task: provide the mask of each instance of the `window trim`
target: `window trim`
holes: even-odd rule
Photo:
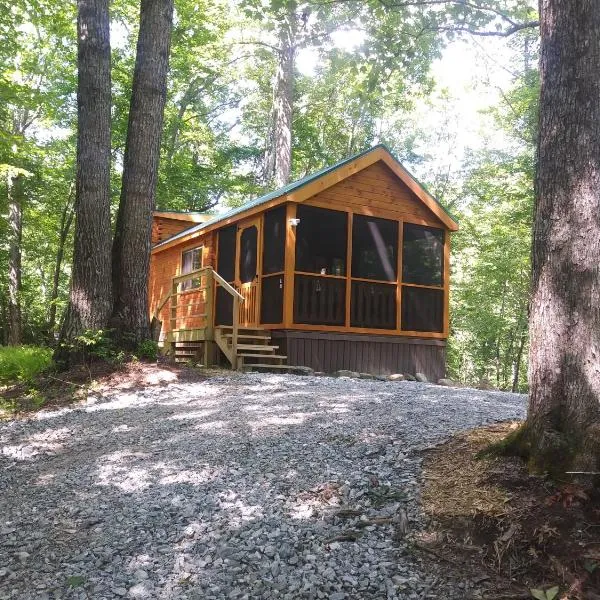
[[[204,264],[204,251],[205,247],[202,243],[201,245],[186,249],[181,251],[180,262],[180,274],[183,275],[190,273],[203,268]],[[184,256],[189,253],[195,251],[199,251],[200,266],[196,269],[191,270],[186,273],[184,271]],[[199,287],[200,283],[199,279],[193,279],[182,282],[180,285],[180,291],[184,292],[193,290]]]

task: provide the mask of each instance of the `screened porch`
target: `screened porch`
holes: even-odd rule
[[[260,215],[218,230],[216,271],[244,297],[240,310],[240,323],[246,326],[259,326],[272,329],[299,329],[319,331],[338,331],[446,338],[448,326],[448,275],[449,237],[444,228],[405,220],[394,220],[351,211],[334,210],[317,205],[288,203],[268,210]],[[231,325],[231,296],[217,287],[215,325]]]

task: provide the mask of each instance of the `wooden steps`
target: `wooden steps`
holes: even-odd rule
[[[287,356],[276,352],[280,346],[270,344],[271,338],[269,331],[261,328],[248,328],[240,327],[238,331],[235,361],[233,359],[233,332],[232,327],[218,326],[215,330],[215,341],[224,354],[232,363],[236,363],[238,369],[255,368],[266,369],[288,369]]]
[[[201,341],[192,342],[188,341],[178,342],[174,343],[174,359],[176,363],[199,362],[203,355],[203,342]]]

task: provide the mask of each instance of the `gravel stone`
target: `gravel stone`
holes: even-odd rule
[[[435,565],[410,552],[411,537],[426,525],[419,508],[420,453],[458,431],[491,422],[524,417],[526,403],[523,395],[376,380],[289,375],[232,373],[199,382],[175,381],[166,385],[114,390],[91,402],[0,423],[0,596],[1,600],[148,598],[263,600],[273,598],[292,600],[359,598],[363,600],[423,598],[464,599],[465,581],[446,564]],[[359,522],[392,516],[392,523],[361,527]],[[395,532],[407,522],[406,536]]]

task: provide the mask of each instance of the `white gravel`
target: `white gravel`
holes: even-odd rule
[[[37,599],[61,598],[252,599],[280,598],[375,599],[465,598],[471,582],[457,581],[446,565],[426,564],[411,548],[410,537],[401,537],[405,513],[412,532],[422,526],[418,508],[419,452],[456,431],[489,422],[524,417],[525,398],[519,395],[442,387],[418,383],[264,374],[233,374],[200,382],[176,383],[116,393],[72,409],[39,413],[33,418],[0,424],[0,598]],[[363,527],[365,519],[391,517],[393,522]],[[348,533],[361,535],[356,541],[333,540]],[[356,509],[356,516],[335,516],[340,509]]]

